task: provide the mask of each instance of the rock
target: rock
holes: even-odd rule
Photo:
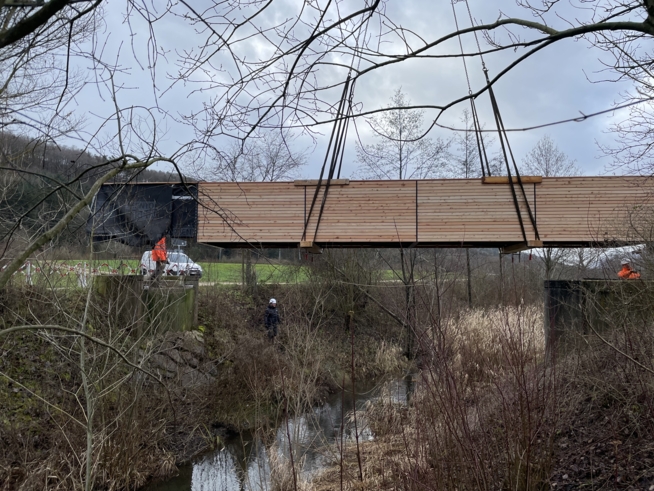
[[[180,365],[185,364],[184,360],[178,350],[173,348],[169,348],[162,351],[161,354],[165,355],[169,357],[178,365]]]
[[[171,379],[176,379],[178,384],[184,388],[193,388],[211,382],[213,376],[209,374],[211,370],[211,364],[203,363],[206,357],[203,337],[202,333],[195,331],[187,331],[179,333],[168,333],[161,346],[161,350],[151,357],[151,366],[160,372],[162,376]]]
[[[194,355],[199,358],[205,357],[205,350],[203,334],[198,331],[185,331],[187,332],[180,333],[177,344],[180,348]]]
[[[169,357],[163,355],[159,353],[152,356],[151,361],[153,368],[163,370],[168,372],[177,373],[177,364]]]
[[[184,370],[183,370],[179,377],[179,382],[182,387],[187,389],[199,386],[207,383],[211,381],[211,377],[206,374],[194,369],[188,367]]]
[[[185,363],[190,366],[196,369],[198,369],[200,364],[199,360],[191,353],[187,351],[183,351],[182,350],[181,355]]]

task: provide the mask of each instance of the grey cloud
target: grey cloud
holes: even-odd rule
[[[515,69],[497,84],[496,90],[506,125],[517,128],[550,122],[611,107],[625,88],[624,84],[590,83],[585,76],[601,79],[598,50],[590,49],[588,42],[568,40],[548,47]],[[210,76],[197,73],[195,83],[178,83],[166,93],[161,92],[171,83],[166,74],[177,74],[176,53],[192,49],[202,37],[181,18],[170,16],[156,26],[158,43],[168,54],[158,59],[157,90],[153,90],[150,70],[138,67],[127,44],[123,49],[121,63],[130,69],[129,74],[119,76],[120,82],[131,88],[120,91],[122,105],[142,104],[153,107],[158,104],[166,114],[161,113],[159,123],[168,131],[161,145],[162,152],[172,152],[193,137],[193,132],[180,121],[181,117],[199,111],[217,95],[217,91],[191,92],[198,88],[211,86]],[[461,59],[408,61],[371,72],[359,81],[354,99],[358,106],[367,110],[383,107],[397,88],[401,87],[414,104],[442,104],[468,93]],[[612,138],[604,132],[612,120],[607,115],[579,124],[573,123],[530,132],[510,134],[517,158],[523,157],[543,134],[550,134],[562,150],[577,161],[587,173],[601,173],[604,162],[598,156],[595,140]],[[415,31],[428,41],[454,29],[450,1],[403,0],[386,2],[386,11],[397,23]],[[529,15],[517,7],[513,0],[494,2],[475,0],[470,2],[472,14],[479,21],[494,21],[501,10],[509,15]],[[111,59],[120,41],[129,43],[129,31],[123,23],[123,13],[108,8],[106,14],[109,36],[107,59]],[[104,102],[97,97],[97,90],[90,87],[77,98],[79,112],[108,115],[113,109],[106,96]],[[298,2],[287,0],[274,5],[261,19],[268,26],[274,21],[288,18],[298,12]],[[144,22],[135,19],[134,46],[140,60],[147,64],[146,50],[148,33]],[[324,158],[325,138],[320,137],[310,157],[305,175],[315,177]],[[517,55],[512,52],[485,57],[491,74],[495,74]],[[467,59],[473,91],[484,85],[479,59]],[[211,76],[224,78],[230,75],[218,71],[220,64],[234,76],[235,72],[226,53],[216,55]],[[353,171],[355,155],[353,143],[356,137],[351,125],[345,160],[346,172]],[[333,82],[344,76],[345,70],[322,67],[318,76],[321,81]],[[459,127],[459,117],[466,103],[449,110],[442,118],[443,123]],[[487,128],[492,128],[492,114],[485,94],[479,101],[481,117]],[[260,46],[245,43],[239,50],[251,59],[261,53]],[[459,2],[457,6],[461,28],[470,25],[463,3]],[[434,52],[458,52],[458,41],[452,40]],[[563,6],[562,15],[586,15],[586,12]],[[449,138],[451,133],[436,128],[431,135]],[[475,49],[473,37],[464,39],[465,50]],[[358,120],[362,137],[367,135],[365,120]],[[331,127],[324,125],[317,130],[326,136]],[[435,111],[426,111],[425,120],[432,118]],[[371,36],[378,34],[377,25],[371,27]],[[303,147],[310,143],[309,137],[301,140]],[[331,96],[335,99],[340,90],[334,90]],[[558,27],[563,23],[553,18]],[[524,31],[525,36],[534,35]]]

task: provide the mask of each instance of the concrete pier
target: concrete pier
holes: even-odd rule
[[[639,280],[589,280],[550,280],[544,282],[544,331],[547,353],[551,355],[571,348],[579,342],[583,342],[585,336],[592,336],[595,331],[599,333],[633,323],[654,322],[654,282]]]
[[[140,329],[153,327],[158,331],[166,331],[171,330],[184,331],[193,329],[198,323],[198,278],[182,276],[163,276],[155,280],[149,279],[139,275],[98,275],[93,278],[93,287],[96,294],[108,301],[119,314],[121,323]]]

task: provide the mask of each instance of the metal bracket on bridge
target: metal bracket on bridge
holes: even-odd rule
[[[322,248],[313,242],[311,241],[301,241],[300,244],[300,248],[304,249],[307,252],[314,254],[322,254]]]
[[[528,240],[530,241],[510,245],[502,248],[500,250],[502,254],[508,254],[520,252],[528,250],[534,248],[539,248],[543,247],[543,242],[540,240]]]

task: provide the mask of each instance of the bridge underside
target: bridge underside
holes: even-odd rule
[[[381,181],[359,181],[339,180],[331,185],[318,227],[318,219],[324,194],[324,185],[317,196],[314,211],[309,213],[316,189],[316,181],[261,183],[199,183],[198,242],[224,247],[303,247],[316,249],[327,247],[503,247],[507,252],[532,247],[612,247],[650,241],[648,231],[654,223],[651,204],[654,182],[646,177],[605,176],[557,178],[523,177],[524,193],[515,183],[519,212],[516,207],[508,178]]]

